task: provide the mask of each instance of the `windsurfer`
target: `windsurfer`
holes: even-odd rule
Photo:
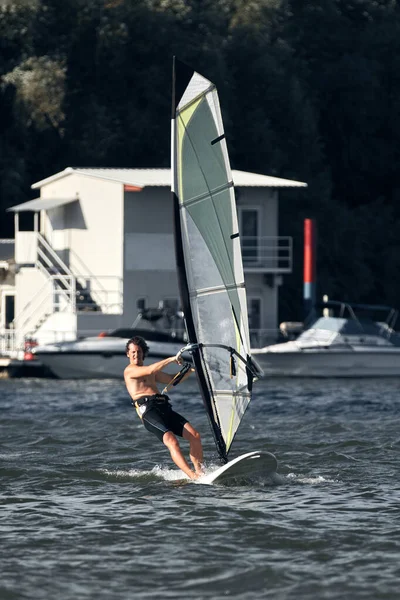
[[[130,362],[124,371],[125,384],[135,407],[146,429],[156,435],[167,447],[175,464],[191,479],[196,479],[203,474],[203,452],[200,434],[183,416],[173,410],[167,396],[158,390],[157,383],[170,384],[174,376],[162,371],[171,363],[181,364],[181,360],[174,356],[157,362],[150,365],[144,366],[143,362],[148,350],[148,346],[143,338],[137,336],[130,339],[126,345],[126,352]],[[190,458],[195,470],[191,469],[183,454],[176,436],[182,437],[190,443]],[[195,369],[190,369],[182,379],[182,381]]]

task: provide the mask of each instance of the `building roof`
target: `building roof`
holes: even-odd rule
[[[62,198],[47,198],[37,198],[15,206],[8,208],[7,211],[16,212],[28,211],[37,212],[41,210],[46,210],[67,204],[78,200],[78,197]]]
[[[145,169],[93,168],[69,167],[64,170],[38,182],[32,185],[32,189],[38,189],[52,182],[75,173],[76,174],[118,182],[122,184],[134,186],[139,188],[152,187],[170,187],[171,183],[171,170],[167,168],[154,169],[150,168]],[[232,175],[235,186],[242,187],[294,188],[303,187],[307,187],[306,183],[302,182],[247,172],[243,171],[233,170]]]

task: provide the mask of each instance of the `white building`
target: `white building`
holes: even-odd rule
[[[18,345],[31,336],[41,344],[131,325],[137,315],[139,306],[158,307],[161,302],[174,308],[179,306],[173,235],[173,210],[170,192],[170,169],[123,169],[69,168],[32,185],[33,189],[40,190],[40,197],[8,209],[15,213],[15,312],[14,325]],[[278,236],[278,192],[281,187],[306,187],[305,183],[233,170],[233,178],[235,185],[251,328],[253,332],[253,343],[266,343],[259,333],[277,331],[278,309],[278,289],[284,275],[292,271],[292,238]],[[34,214],[30,231],[22,230],[20,214],[28,211]],[[5,328],[5,322],[0,322],[0,328]]]

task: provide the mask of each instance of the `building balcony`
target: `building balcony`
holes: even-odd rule
[[[254,236],[241,236],[241,244],[244,273],[279,274],[292,273],[293,242],[290,236],[268,236],[264,237]]]

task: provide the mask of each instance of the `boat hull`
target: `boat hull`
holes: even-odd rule
[[[104,355],[92,354],[94,355],[76,353],[76,354],[70,353],[66,355],[56,354],[48,354],[45,356],[40,356],[40,360],[46,364],[46,365],[56,377],[63,379],[97,379],[122,378],[124,370],[127,365],[126,355]]]
[[[85,341],[74,343],[65,344],[60,347],[43,346],[35,350],[35,356],[57,377],[61,379],[122,379],[124,371],[129,362],[125,352],[126,340],[113,341],[109,343],[100,340],[91,342]],[[177,344],[165,343],[149,344],[150,351],[143,364],[150,364],[174,355],[182,348],[182,343]],[[173,368],[170,372],[177,372]]]
[[[336,377],[344,378],[377,377],[400,377],[400,349],[392,349],[375,351],[373,350],[347,351],[321,350],[315,351],[279,352],[252,351],[252,354],[263,370],[265,377],[319,377],[323,378]]]

